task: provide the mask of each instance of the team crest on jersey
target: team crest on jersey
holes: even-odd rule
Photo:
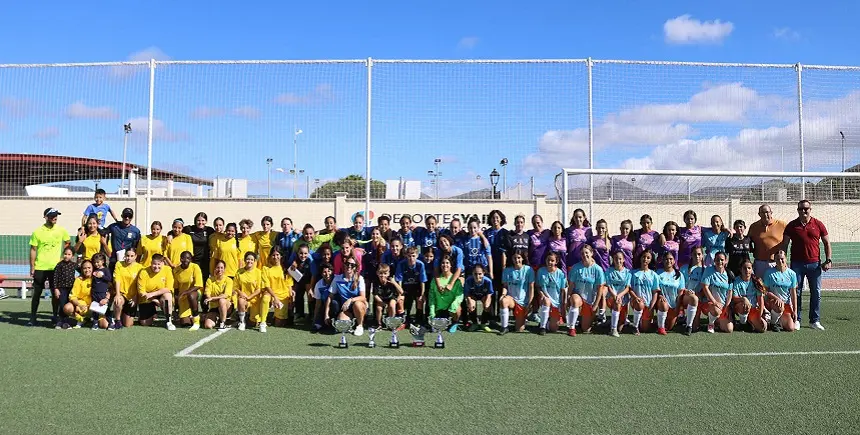
[[[480,251],[479,248],[471,248],[470,253],[471,256],[475,256],[479,255]]]

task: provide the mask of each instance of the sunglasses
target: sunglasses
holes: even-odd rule
[[[356,268],[357,266],[357,264],[355,263],[346,263],[346,268]]]

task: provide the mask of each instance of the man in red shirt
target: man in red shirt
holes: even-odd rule
[[[798,218],[788,223],[785,229],[784,235],[783,249],[787,252],[790,243],[791,262],[790,267],[796,273],[798,281],[797,291],[798,317],[796,322],[795,329],[800,329],[801,299],[804,277],[807,278],[810,291],[810,300],[809,319],[811,329],[824,330],[820,322],[820,301],[821,273],[829,270],[832,264],[831,257],[831,248],[826,227],[821,221],[811,216],[811,203],[807,200],[802,200],[797,204]],[[819,243],[823,242],[826,260],[822,263]]]

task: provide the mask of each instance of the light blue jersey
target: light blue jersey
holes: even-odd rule
[[[612,290],[615,294],[619,294],[627,288],[631,286],[631,282],[632,274],[629,269],[623,268],[620,271],[613,268],[606,272],[606,283]],[[629,294],[625,294],[623,302],[626,305],[629,301]]]
[[[637,270],[633,274],[631,281],[631,288],[636,295],[643,300],[646,308],[650,306],[653,298],[653,292],[659,290],[659,277],[656,272],[649,270],[645,271],[641,270]]]
[[[524,307],[530,301],[527,301],[529,285],[534,283],[534,272],[532,268],[524,265],[519,270],[512,267],[508,267],[504,269],[502,277],[502,283],[507,287],[507,294],[513,298],[517,305]]]
[[[557,268],[554,272],[549,272],[546,267],[542,267],[539,271],[536,280],[536,284],[540,289],[550,300],[552,305],[556,307],[560,307],[561,290],[568,288],[568,283],[564,272]]]
[[[684,276],[686,285],[685,289],[686,288],[690,290],[699,295],[701,290],[700,288],[700,284],[704,274],[705,268],[701,266],[694,266],[686,265],[681,268],[681,272]]]
[[[717,302],[724,305],[727,303],[728,295],[732,286],[726,272],[719,272],[713,267],[706,267],[701,283],[703,287],[707,285],[711,294]]]
[[[702,245],[705,255],[705,264],[709,266],[713,264],[715,257],[718,252],[725,252],[725,243],[729,235],[729,231],[724,230],[719,233],[715,233],[712,228],[704,228],[702,231]]]
[[[758,306],[758,298],[760,294],[752,280],[748,281],[744,281],[741,277],[736,277],[732,286],[732,293],[734,297],[745,297],[750,303],[753,309]]]
[[[677,304],[678,298],[682,290],[686,288],[686,282],[683,274],[673,271],[664,271],[659,274],[660,281],[659,282],[661,293],[667,301],[669,308],[673,309],[677,308]]]
[[[605,285],[605,277],[601,266],[595,263],[587,267],[580,262],[572,267],[568,275],[568,279],[571,283],[572,291],[580,295],[584,302],[590,305],[595,304],[600,286]]]
[[[791,293],[798,285],[797,275],[791,268],[781,272],[775,268],[769,268],[765,274],[764,285],[768,291],[774,294],[784,302],[790,304],[791,302]]]

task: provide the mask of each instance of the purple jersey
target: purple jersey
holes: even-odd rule
[[[632,241],[620,235],[617,235],[612,237],[610,241],[611,245],[610,254],[614,254],[616,252],[622,252],[624,257],[624,267],[628,269],[632,269],[633,249],[634,245]]]
[[[661,257],[667,252],[673,253],[673,256],[677,261],[679,253],[679,249],[680,245],[678,241],[674,240],[667,240],[662,246],[660,250],[659,255]],[[658,263],[662,265],[662,259],[657,259]]]
[[[542,266],[548,244],[549,230],[544,229],[540,233],[533,229],[528,231],[529,240],[528,259],[528,264],[534,266]]]
[[[680,241],[680,245],[678,253],[677,261],[680,266],[682,266],[690,263],[691,255],[693,248],[702,246],[702,229],[700,225],[696,225],[691,228],[681,228],[678,234]]]
[[[611,242],[607,239],[594,236],[589,239],[589,245],[593,248],[594,252],[593,256],[596,263],[605,272],[609,267],[609,253],[611,246]]]
[[[593,236],[591,227],[586,227],[576,228],[570,227],[565,230],[564,235],[567,242],[567,253],[566,264],[575,264],[581,262],[581,249]]]
[[[634,236],[636,243],[635,256],[638,257],[646,249],[650,249],[653,251],[659,246],[659,233],[655,231],[644,232],[640,229],[634,232]]]
[[[551,252],[555,252],[559,257],[559,261],[557,265],[558,268],[564,271],[567,271],[566,264],[566,258],[568,253],[567,248],[567,243],[564,237],[560,239],[556,240],[547,239],[547,248],[544,257],[541,262],[541,264],[545,264],[546,256]]]

